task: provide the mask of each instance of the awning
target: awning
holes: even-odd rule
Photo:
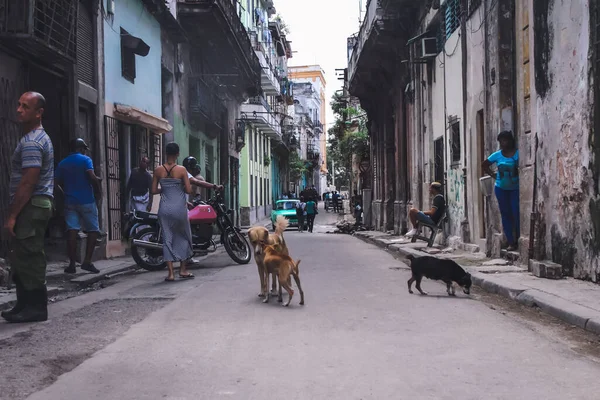
[[[171,131],[173,128],[168,121],[160,117],[151,114],[134,107],[121,104],[115,103],[114,113],[117,118],[145,127],[157,134],[163,134]]]

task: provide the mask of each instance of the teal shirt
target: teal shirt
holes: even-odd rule
[[[513,156],[509,158],[504,156],[501,151],[497,151],[488,157],[488,161],[493,164],[497,164],[497,176],[495,186],[504,190],[515,190],[519,188],[518,165],[519,154],[518,149]]]
[[[306,204],[306,210],[307,214],[315,214],[316,208],[316,203],[313,201],[308,201]]]

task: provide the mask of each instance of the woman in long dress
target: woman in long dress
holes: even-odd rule
[[[187,171],[183,166],[176,165],[179,154],[179,146],[175,143],[169,143],[166,147],[166,163],[160,166],[154,170],[152,188],[152,194],[160,194],[161,198],[158,214],[163,240],[163,259],[167,262],[168,270],[168,275],[165,281],[171,282],[175,280],[173,262],[180,261],[179,277],[183,279],[194,278],[192,274],[186,271],[186,261],[193,256],[191,227],[188,218],[187,205],[187,195],[192,191]]]

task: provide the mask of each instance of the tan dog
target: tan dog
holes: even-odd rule
[[[264,260],[263,243],[270,245],[279,245],[281,253],[285,255],[289,255],[287,246],[282,233],[288,228],[289,222],[284,216],[278,216],[275,223],[275,233],[271,234],[269,233],[268,229],[262,226],[251,227],[248,231],[248,237],[254,249],[254,253],[255,261],[257,265],[260,278],[261,289],[258,297],[265,297],[268,291],[268,273],[265,269],[264,264]],[[275,276],[273,276],[272,292],[275,293],[277,289]]]
[[[264,262],[266,273],[267,287],[269,273],[276,274],[279,282],[278,301],[282,303],[282,285],[289,294],[288,302],[282,305],[288,307],[293,297],[294,291],[291,286],[291,282],[290,277],[293,276],[301,296],[299,305],[304,305],[304,295],[299,276],[299,266],[301,259],[296,262],[288,255],[283,255],[279,245],[268,245],[263,243],[264,257]],[[262,303],[268,303],[270,294],[267,293]]]

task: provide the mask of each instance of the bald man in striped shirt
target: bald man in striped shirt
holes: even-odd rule
[[[27,92],[19,99],[17,113],[24,133],[14,152],[11,164],[10,195],[10,208],[8,216],[4,224],[5,234],[12,238],[11,268],[17,291],[17,303],[12,310],[0,313],[2,317],[11,323],[47,321],[46,258],[44,250],[46,228],[53,212],[54,172],[54,152],[51,140],[41,124],[46,100],[41,94],[34,92]]]

